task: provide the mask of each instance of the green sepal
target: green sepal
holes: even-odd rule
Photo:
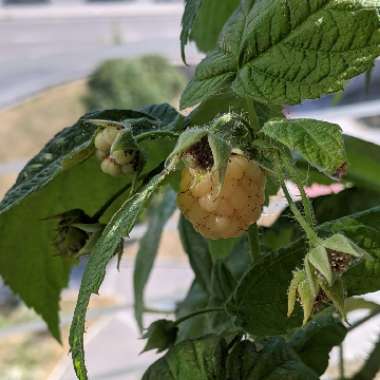
[[[301,282],[305,280],[306,276],[305,277],[305,272],[301,270],[298,270],[293,272],[293,276],[288,289],[288,309],[287,316],[290,317],[293,313],[295,305],[297,300],[298,286]]]
[[[320,281],[319,283],[323,291],[326,295],[329,300],[331,300],[334,306],[340,314],[342,319],[346,321],[345,304],[345,293],[343,281],[339,276],[331,287],[323,281]]]
[[[335,234],[330,237],[324,240],[322,244],[325,248],[350,255],[356,258],[360,258],[373,259],[371,255],[363,249],[358,246],[353,242],[345,236],[341,234]]]
[[[305,260],[307,261],[324,276],[330,286],[334,283],[334,278],[333,274],[329,260],[328,253],[325,247],[320,245],[310,250],[307,254]]]
[[[314,305],[315,298],[316,298],[313,293],[308,282],[309,281],[303,280],[298,286],[298,292],[303,310],[304,314],[303,325],[307,323],[309,319],[312,314]]]

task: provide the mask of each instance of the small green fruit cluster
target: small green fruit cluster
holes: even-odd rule
[[[94,144],[95,144],[97,158],[101,161],[101,170],[105,173],[112,176],[119,176],[125,174],[133,174],[135,171],[137,161],[136,153],[131,150],[112,149],[114,144],[122,132],[119,128],[112,126],[103,129],[96,135]]]

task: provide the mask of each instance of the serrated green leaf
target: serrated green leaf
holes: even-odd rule
[[[264,255],[242,279],[233,296],[227,304],[227,311],[236,318],[236,324],[254,336],[261,336],[282,334],[301,324],[302,318],[301,308],[297,305],[292,317],[287,319],[287,293],[293,270],[302,266],[303,260],[307,250],[306,240],[301,239],[275,253]],[[372,209],[345,217],[318,226],[319,233],[323,236],[329,236],[333,233],[342,233],[373,256],[374,260],[365,260],[361,263],[351,268],[342,275],[347,296],[364,294],[368,292],[372,292],[380,289],[380,207]]]
[[[331,313],[322,313],[302,328],[296,330],[289,339],[289,344],[298,354],[304,363],[315,371],[319,375],[323,374],[327,367],[329,359],[329,354],[332,348],[340,344],[345,337],[347,330],[339,319],[335,318]]]
[[[378,10],[378,2],[362,0],[322,0],[311,3],[298,0],[285,1],[277,0],[243,0],[239,11],[231,16],[224,27],[219,39],[217,48],[210,52],[197,68],[194,79],[188,85],[183,94],[181,101],[181,108],[193,105],[210,96],[232,87],[233,91],[243,97],[249,96],[263,102],[278,104],[295,104],[304,99],[319,98],[322,94],[340,91],[345,81],[369,69],[373,61],[380,53],[380,36]]]
[[[163,196],[162,200],[150,212],[150,216],[147,229],[143,237],[140,241],[140,245],[135,259],[133,279],[134,283],[134,311],[136,320],[141,331],[143,327],[144,293],[144,290],[154,263],[159,246],[162,232],[167,221],[173,213],[176,207],[176,194],[173,190],[168,189]]]
[[[171,348],[167,354],[151,365],[145,373],[142,379],[146,380],[221,380],[225,378],[224,368],[223,363],[225,355],[225,343],[224,339],[216,336],[211,336],[200,339],[184,341]]]
[[[84,355],[83,337],[85,329],[85,320],[87,308],[90,300],[91,295],[97,293],[105,276],[106,266],[113,256],[118,247],[123,236],[128,235],[132,229],[140,213],[155,191],[160,187],[170,174],[170,171],[165,171],[152,178],[148,184],[139,192],[127,200],[109,222],[102,233],[91,254],[83,276],[72,323],[69,338],[75,372],[80,380],[84,380],[88,378],[85,364]]]
[[[288,380],[315,380],[319,379],[316,373],[302,362],[300,358],[297,354],[286,342],[282,337],[273,337],[265,340],[247,343],[241,342],[237,344],[229,357],[229,375],[228,379],[239,380],[254,380],[258,379],[263,380],[290,379]],[[236,350],[240,355],[236,356]],[[243,362],[242,357],[245,359]]]
[[[346,162],[346,157],[341,129],[338,125],[311,119],[296,119],[292,120],[280,119],[268,121],[262,129],[262,133],[271,139],[283,144],[291,150],[299,154],[310,164],[326,174],[334,175]]]

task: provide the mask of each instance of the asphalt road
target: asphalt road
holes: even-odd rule
[[[28,14],[24,17],[19,11],[17,17],[0,17],[0,108],[14,103],[44,88],[86,76],[103,60],[112,57],[125,57],[134,56],[146,53],[160,53],[167,57],[174,62],[180,62],[179,37],[182,6],[169,8],[168,13],[155,11],[149,12],[122,12],[104,13],[108,16],[88,14],[82,11],[66,17],[57,15],[40,17]],[[188,53],[190,62],[199,59],[199,54],[193,49],[189,49]]]

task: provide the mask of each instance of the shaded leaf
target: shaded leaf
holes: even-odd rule
[[[292,335],[289,341],[290,346],[296,351],[304,363],[315,371],[319,375],[323,374],[327,367],[329,359],[329,353],[333,347],[339,345],[345,337],[347,330],[341,322],[330,313],[322,313],[304,327],[301,329],[297,329]]]
[[[216,336],[211,336],[200,339],[184,341],[171,348],[166,355],[151,365],[145,373],[142,380],[203,380],[224,379],[224,371],[223,364],[225,353],[225,343],[224,339]]]
[[[134,286],[134,311],[136,320],[141,331],[143,324],[144,298],[144,290],[154,263],[159,246],[162,232],[167,221],[173,213],[176,207],[176,193],[173,191],[168,189],[163,196],[163,198],[158,205],[151,209],[147,230],[140,242],[139,249],[137,253],[135,261],[133,278]]]
[[[228,380],[274,380],[278,379],[301,380],[315,380],[319,379],[316,373],[302,362],[297,354],[286,342],[282,337],[273,337],[256,343],[245,341],[239,342],[234,348],[228,359]]]
[[[212,263],[212,259],[209,252],[207,241],[193,228],[192,224],[181,215],[180,221],[178,226],[182,245],[189,259],[192,268],[199,283],[205,291],[209,291],[211,281]]]

